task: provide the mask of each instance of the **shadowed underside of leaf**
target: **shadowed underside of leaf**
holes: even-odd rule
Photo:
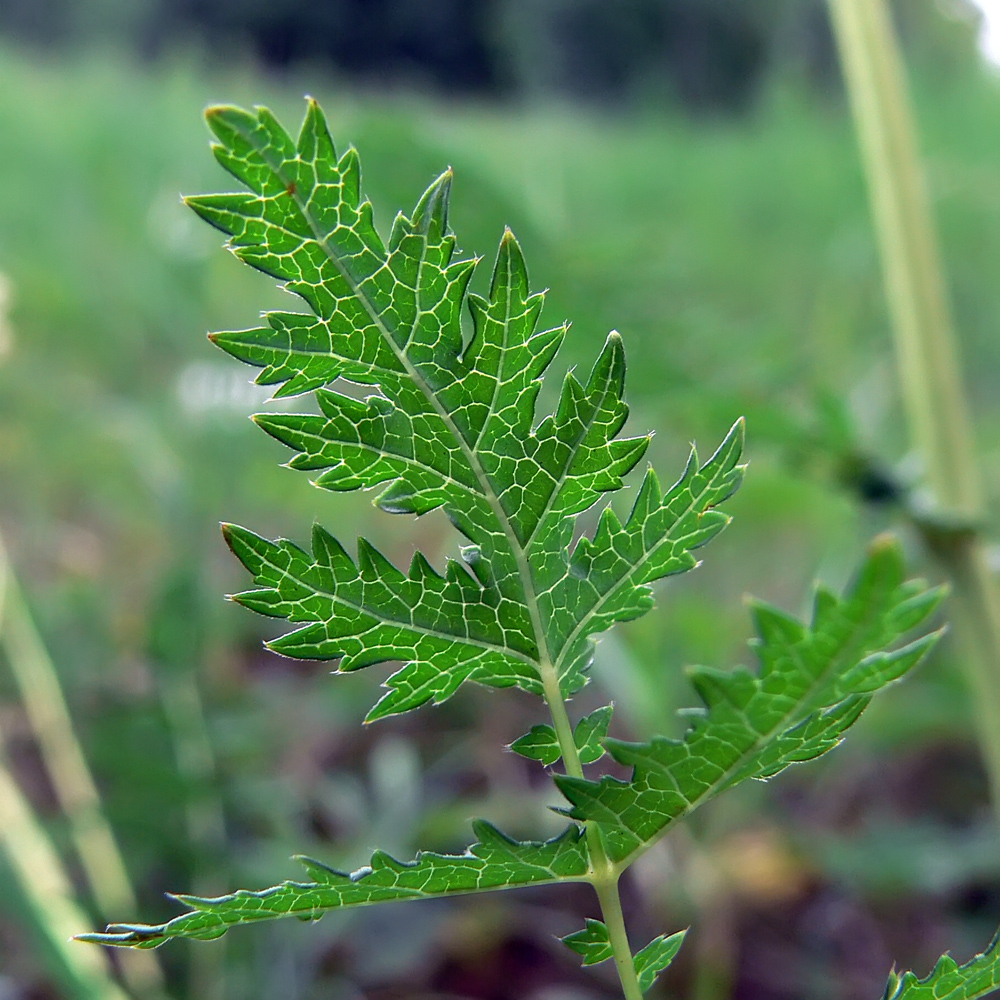
[[[913,972],[891,973],[884,996],[884,1000],[972,1000],[991,993],[1000,988],[1000,937],[995,937],[986,951],[960,967],[949,955],[943,956],[926,979],[918,979]]]
[[[904,582],[902,553],[890,538],[877,541],[851,591],[841,600],[824,589],[817,592],[812,625],[806,625],[771,607],[757,604],[755,614],[759,637],[755,643],[762,666],[759,675],[742,668],[726,673],[701,667],[691,673],[693,682],[705,705],[681,741],[658,737],[645,744],[607,740],[605,746],[616,761],[634,767],[628,783],[607,776],[596,782],[559,775],[556,783],[573,804],[572,817],[599,823],[612,860],[624,865],[661,836],[677,821],[722,790],[748,778],[769,778],[793,762],[810,760],[835,747],[878,690],[904,674],[919,661],[938,636],[937,632],[890,652],[885,651],[928,616],[941,599],[941,590],[928,590],[916,581]]]
[[[582,957],[584,966],[598,964],[613,958],[613,950],[607,926],[601,921],[591,918],[586,918],[584,929],[565,936],[561,940],[565,945]]]
[[[559,837],[546,842],[517,842],[506,837],[485,821],[477,821],[473,826],[479,840],[462,855],[420,854],[414,862],[402,863],[379,851],[372,857],[370,865],[351,874],[338,872],[310,859],[301,859],[313,881],[306,883],[288,882],[259,892],[241,891],[221,897],[205,899],[184,895],[174,897],[191,910],[161,925],[110,925],[106,932],[81,936],[81,940],[107,945],[142,948],[155,948],[172,938],[215,939],[235,925],[292,916],[311,921],[332,910],[384,902],[473,893],[536,884],[585,880],[590,867],[584,838],[578,828],[570,827]]]
[[[687,931],[683,930],[670,935],[660,935],[637,953],[634,958],[639,983],[643,993],[651,989],[659,976],[671,963],[683,944]]]

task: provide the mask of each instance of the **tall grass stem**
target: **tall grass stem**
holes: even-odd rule
[[[0,538],[0,597],[4,613],[0,623],[0,642],[19,691],[26,714],[63,813],[89,888],[101,914],[108,920],[116,913],[137,913],[138,906],[120,850],[102,808],[101,799],[75,732],[58,674],[32,619]],[[121,965],[124,979],[131,989],[144,998],[163,997],[164,980],[158,961],[150,952],[141,952]]]
[[[35,918],[35,922],[61,960],[77,991],[96,1000],[129,1000],[111,977],[105,958],[97,949],[83,948],[70,938],[90,930],[91,920],[76,901],[70,880],[48,836],[2,758],[0,758],[0,844]],[[0,731],[0,745],[4,737]]]
[[[953,605],[995,810],[1000,816],[1000,595],[986,564],[980,532],[983,513],[982,485],[961,371],[959,345],[954,330],[924,172],[920,158],[899,42],[886,0],[828,0],[863,161],[882,265],[903,398],[913,443],[925,477],[910,510],[927,543],[956,588]]]
[[[85,932],[91,920],[77,903],[71,881],[48,835],[6,764],[3,754],[4,734],[0,728],[0,843],[39,928],[61,960],[78,991],[97,1000],[128,1000],[111,977],[104,956],[76,946],[71,940],[74,935]],[[6,563],[0,561],[0,640],[4,636],[9,611],[10,571]]]

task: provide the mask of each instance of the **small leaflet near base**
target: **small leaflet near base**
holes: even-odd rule
[[[586,918],[586,924],[584,929],[570,934],[560,939],[564,944],[583,958],[582,965],[587,966],[601,963],[613,957],[613,952],[607,927],[602,921],[591,918]]]
[[[686,929],[669,936],[661,935],[652,941],[634,956],[635,967],[641,990],[645,994],[654,984],[659,975],[670,965],[682,945],[687,933]]]

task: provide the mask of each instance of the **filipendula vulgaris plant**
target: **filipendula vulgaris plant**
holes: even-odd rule
[[[340,672],[401,660],[367,722],[445,701],[467,680],[498,688],[516,686],[538,697],[549,715],[510,748],[548,768],[565,801],[566,831],[547,842],[515,841],[484,820],[472,824],[477,840],[460,856],[424,852],[408,863],[377,852],[366,867],[348,874],[302,858],[309,880],[209,899],[177,895],[188,911],[161,925],[113,925],[86,941],[148,949],[174,938],[213,939],[238,924],[289,916],[313,918],[342,907],[573,881],[592,885],[603,916],[562,940],[589,965],[613,959],[627,1000],[640,999],[680,949],[686,931],[662,935],[632,952],[617,886],[623,872],[682,819],[724,790],[751,778],[764,779],[834,748],[877,692],[909,671],[937,640],[938,632],[904,641],[938,606],[942,591],[904,580],[901,551],[891,539],[878,539],[845,596],[818,589],[810,622],[801,622],[768,605],[754,605],[758,669],[692,670],[691,679],[704,704],[681,738],[632,743],[607,738],[611,705],[572,722],[568,702],[587,682],[595,635],[652,609],[654,582],[697,566],[695,553],[730,521],[719,507],[741,483],[743,427],[739,421],[704,465],[694,451],[679,480],[666,491],[649,468],[624,521],[606,507],[592,536],[573,542],[576,517],[621,487],[646,450],[650,437],[618,437],[626,421],[624,352],[620,335],[611,333],[585,382],[566,374],[555,413],[538,418],[534,409],[541,382],[568,329],[539,327],[544,295],[531,292],[520,248],[509,230],[503,234],[487,299],[467,291],[478,260],[458,255],[447,217],[451,171],[432,183],[410,216],[397,215],[386,244],[374,226],[371,204],[361,195],[359,160],[353,148],[338,157],[319,106],[311,100],[297,142],[266,109],[210,108],[215,157],[248,191],[187,198],[190,207],[229,236],[228,246],[239,259],[284,282],[309,308],[308,313],[268,312],[261,328],[211,335],[220,348],[260,370],[258,383],[277,386],[276,397],[314,392],[320,414],[262,413],[255,422],[295,452],[290,467],[317,473],[316,486],[331,490],[379,489],[374,503],[387,512],[419,515],[441,507],[467,543],[441,576],[419,552],[404,573],[363,538],[355,556],[321,526],[314,527],[311,551],[228,524],[226,542],[254,578],[255,588],[234,596],[241,605],[297,626],[269,646],[287,657],[339,660]],[[976,997],[997,986],[1000,949],[995,945],[963,967],[944,956],[926,980],[892,974],[886,994],[908,1000]],[[632,769],[631,780],[585,778],[583,768],[607,755]],[[337,378],[375,389],[364,401],[336,391]],[[465,308],[471,313],[471,337],[462,332]]]

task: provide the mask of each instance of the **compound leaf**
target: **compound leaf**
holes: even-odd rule
[[[632,779],[626,782],[607,776],[596,782],[559,775],[555,781],[573,805],[570,816],[599,823],[612,859],[624,866],[683,817],[722,790],[748,778],[768,778],[794,762],[812,759],[834,747],[879,689],[900,677],[918,662],[939,636],[937,632],[888,653],[887,648],[928,616],[943,596],[940,589],[927,590],[919,581],[904,582],[902,556],[898,543],[884,538],[877,541],[851,591],[841,600],[822,588],[817,594],[811,626],[766,605],[756,605],[757,649],[762,666],[758,675],[742,667],[730,673],[703,668],[692,671],[693,682],[705,705],[681,740],[658,737],[647,743],[629,743],[608,739],[604,743],[614,760],[633,767]]]
[[[254,418],[264,430],[294,451],[290,466],[316,473],[316,485],[337,491],[378,488],[375,503],[388,512],[420,514],[441,507],[472,544],[463,551],[470,573],[451,563],[442,579],[421,557],[405,575],[362,541],[356,566],[328,534],[316,534],[312,559],[286,541],[270,543],[240,529],[228,528],[229,541],[264,589],[239,595],[241,604],[304,626],[272,643],[272,648],[295,657],[342,658],[341,670],[397,659],[404,661],[370,719],[448,698],[466,679],[541,693],[541,672],[555,668],[564,697],[585,684],[594,634],[650,608],[649,582],[697,564],[691,553],[729,520],[714,509],[739,484],[740,427],[702,470],[694,459],[683,480],[663,497],[650,471],[625,526],[606,511],[595,538],[570,549],[576,516],[615,489],[643,457],[649,437],[620,438],[629,411],[623,401],[625,361],[621,338],[612,332],[586,380],[565,375],[555,414],[535,413],[540,384],[568,329],[539,327],[544,295],[531,292],[522,253],[509,229],[503,235],[486,298],[467,291],[477,260],[459,256],[447,219],[452,175],[448,170],[429,187],[409,217],[398,214],[386,242],[375,229],[371,206],[361,195],[359,158],[352,149],[338,157],[319,106],[311,100],[298,138],[294,140],[266,109],[212,108],[207,114],[217,160],[248,190],[186,199],[195,212],[226,233],[235,256],[283,282],[309,306],[310,313],[270,312],[260,328],[213,335],[216,345],[261,370],[257,381],[277,386],[276,396],[315,391],[318,414],[268,413]],[[334,383],[337,378],[378,389],[361,401]],[[472,334],[466,337],[461,316],[468,307]]]
[[[510,839],[483,820],[473,824],[478,840],[461,855],[419,854],[414,861],[404,864],[379,851],[372,857],[370,865],[352,873],[339,872],[310,859],[301,859],[312,881],[303,883],[289,882],[261,891],[242,890],[216,899],[182,895],[174,897],[190,910],[161,925],[113,924],[103,933],[80,935],[80,940],[106,945],[147,949],[157,947],[172,938],[215,939],[235,925],[292,916],[312,921],[333,910],[382,902],[479,892],[546,883],[584,880],[590,867],[584,838],[576,827],[570,827],[560,836],[547,842],[521,842]]]
[[[919,979],[909,970],[901,975],[893,971],[890,975],[883,1000],[975,1000],[1000,988],[1000,935],[998,935],[984,952],[960,967],[949,955],[942,956],[930,974],[925,979]]]

